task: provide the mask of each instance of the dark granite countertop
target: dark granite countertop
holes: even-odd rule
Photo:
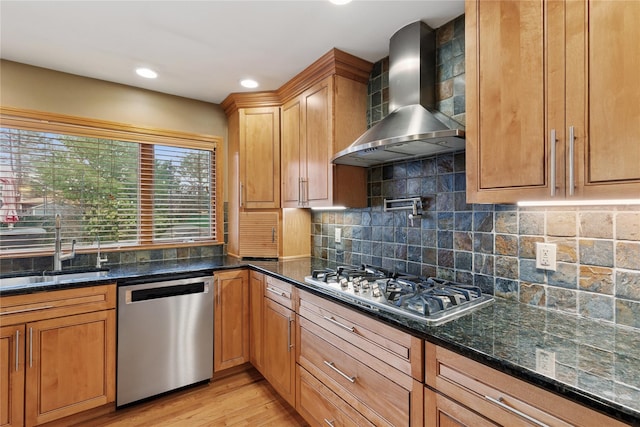
[[[431,326],[396,315],[370,312],[359,306],[349,306],[356,310],[361,311],[410,333],[443,346],[499,370],[632,424],[640,426],[640,330],[542,309],[497,298],[493,303],[459,318],[438,326]],[[324,294],[322,290],[304,283],[304,278],[313,269],[336,267],[334,263],[312,258],[284,261],[241,261],[233,258],[221,257],[208,260],[169,262],[152,262],[119,266],[111,269],[108,276],[91,281],[86,279],[63,282],[43,282],[20,288],[0,288],[0,297],[4,296],[117,281],[140,277],[162,276],[183,272],[203,272],[247,266],[274,275],[299,287],[318,294]],[[548,358],[551,353],[555,359],[554,372],[542,372],[536,369],[536,354]],[[330,299],[346,304],[332,296],[326,295]]]

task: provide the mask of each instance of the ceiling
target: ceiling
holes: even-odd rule
[[[0,0],[0,57],[4,59],[219,104],[231,92],[275,90],[334,47],[374,63],[387,56],[389,39],[397,30],[410,23],[420,20],[435,28],[464,13],[464,0],[394,1],[357,1],[338,7],[326,0],[248,1],[15,1]],[[142,66],[152,68],[160,74],[157,79],[149,80],[136,76],[134,69]],[[238,83],[243,78],[252,78],[261,83],[258,89],[244,89]]]

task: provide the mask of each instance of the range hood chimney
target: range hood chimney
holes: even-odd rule
[[[464,149],[464,127],[454,120],[435,110],[435,84],[436,62],[435,31],[423,22],[419,21],[408,25],[396,32],[390,40],[389,67],[389,110],[392,112],[367,131],[348,147],[334,156],[331,163],[367,167],[380,164]]]

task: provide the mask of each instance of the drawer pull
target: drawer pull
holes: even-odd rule
[[[327,425],[331,427],[335,427],[333,423],[334,422],[333,420],[331,421],[325,418],[324,421]]]
[[[11,311],[5,312],[2,313],[3,316],[6,315],[21,313],[29,312],[34,311],[52,308],[54,307],[50,304],[49,306],[45,306],[35,307],[24,309]]]
[[[485,395],[485,399],[499,406],[504,409],[517,415],[538,426],[543,427],[548,427],[548,425],[540,421],[539,421],[532,417],[504,403],[502,396],[497,399]]]
[[[349,376],[344,373],[337,368],[335,366],[333,362],[324,361],[324,363],[336,372],[346,379],[352,383],[355,383],[357,377],[353,376]]]
[[[356,328],[347,326],[336,320],[332,317],[323,316],[324,319],[327,320],[336,325],[351,332],[355,332],[355,329]]]
[[[266,287],[267,291],[271,292],[277,295],[285,298],[290,299],[290,296],[285,292],[275,288],[270,287]]]

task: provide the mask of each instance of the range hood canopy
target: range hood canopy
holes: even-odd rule
[[[346,149],[340,152],[332,159],[332,163],[368,167],[380,164],[464,149],[464,127],[454,120],[435,110],[435,75],[436,65],[435,31],[419,20],[395,32],[390,41],[389,67],[389,91],[390,101],[389,108],[392,112],[368,130]]]

